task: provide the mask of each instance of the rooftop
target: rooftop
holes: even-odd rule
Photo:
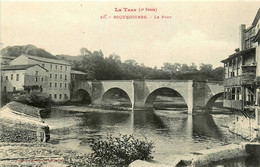
[[[258,31],[254,37],[252,41],[255,42],[259,41],[260,39],[260,30],[258,30]]]
[[[252,25],[255,26],[256,26],[257,23],[260,18],[260,8],[259,8],[257,13],[253,21]]]
[[[34,66],[38,66],[42,68],[47,71],[46,69],[37,64],[29,64],[25,65],[12,65],[4,66],[0,69],[3,71],[10,70],[25,70],[29,68]]]
[[[22,55],[27,57],[31,59],[37,60],[43,62],[51,63],[58,64],[66,65],[70,66],[70,64],[64,61],[60,60],[53,59],[40,57],[36,56],[29,55],[23,54]]]
[[[220,62],[224,63],[236,57],[243,56],[249,53],[254,52],[255,52],[255,48],[251,48],[249,49],[237,52],[231,55],[226,59],[225,59]]]

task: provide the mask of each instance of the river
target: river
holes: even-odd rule
[[[148,141],[153,141],[155,145],[154,152],[154,159],[163,163],[171,163],[176,157],[176,156],[203,149],[213,148],[214,147],[234,143],[239,143],[244,140],[240,137],[229,132],[226,126],[231,122],[234,116],[229,113],[227,114],[223,111],[222,113],[209,115],[199,113],[194,115],[189,115],[185,113],[186,109],[157,110],[141,111],[134,111],[99,110],[89,109],[83,112],[76,112],[77,108],[73,107],[73,111],[69,111],[58,109],[52,109],[50,113],[43,114],[43,117],[46,123],[49,124],[51,131],[51,138],[50,143],[54,144],[59,147],[68,148],[83,153],[90,153],[91,149],[89,145],[90,140],[100,138],[105,139],[108,133],[116,136],[119,134],[133,134],[138,138],[145,140],[146,137]],[[79,110],[83,108],[80,106]]]

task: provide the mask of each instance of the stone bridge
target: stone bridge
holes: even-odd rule
[[[72,92],[72,100],[81,99],[87,95],[91,100],[91,105],[102,105],[104,100],[111,97],[115,94],[120,90],[126,93],[130,100],[132,105],[132,109],[140,109],[151,108],[156,97],[164,91],[166,90],[173,91],[180,95],[186,103],[188,108],[188,112],[191,113],[195,110],[200,109],[206,109],[210,110],[217,99],[221,96],[223,96],[223,92],[224,88],[222,82],[195,81],[191,80],[109,80],[105,81],[81,81],[75,82]]]

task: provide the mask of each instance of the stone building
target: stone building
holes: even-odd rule
[[[70,77],[71,70],[71,66],[70,64],[60,60],[27,55],[22,55],[9,62],[10,66],[3,67],[2,69],[4,68],[8,68],[13,66],[26,65],[34,65],[36,64],[46,70],[45,72],[47,77],[45,85],[42,88],[42,92],[49,94],[53,101],[58,102],[66,101],[70,99],[70,85],[71,75]],[[36,73],[38,73],[41,71],[37,70],[39,71],[35,71],[35,78],[33,79],[37,80]],[[24,83],[20,83],[20,85],[22,84]],[[5,71],[2,72],[6,73]],[[7,74],[2,74],[5,75]]]
[[[46,86],[48,82],[47,71],[49,71],[39,65],[35,64],[30,64],[28,65],[16,65],[6,66],[2,67],[1,72],[2,73],[1,77],[1,81],[2,91],[5,92],[10,92],[21,91],[25,89],[29,92],[34,91],[38,91],[42,92],[47,90]]]

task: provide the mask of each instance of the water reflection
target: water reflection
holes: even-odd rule
[[[133,112],[129,111],[98,111],[76,112],[65,111],[54,109],[52,111],[44,116],[45,122],[48,123],[51,129],[51,138],[50,142],[57,145],[59,147],[65,147],[85,153],[91,152],[89,145],[90,141],[99,138],[105,138],[107,134],[118,135],[118,133],[125,134],[132,134],[141,139],[147,138],[150,141],[154,141],[155,145],[155,151],[154,155],[156,160],[165,162],[170,162],[175,158],[177,154],[183,154],[211,147],[215,147],[221,145],[231,143],[243,141],[242,139],[229,133],[227,129],[221,127],[218,120],[225,119],[225,122],[231,122],[232,118],[230,115],[219,115],[216,119],[210,115],[201,114],[193,115],[184,114],[182,111],[166,110],[161,110],[137,111]]]
[[[168,129],[167,125],[165,125],[164,120],[163,122],[162,118],[155,114],[154,110],[148,110],[146,111],[134,111],[134,115],[133,120],[134,118],[133,122],[135,127],[144,127],[156,129]]]
[[[203,136],[210,137],[214,138],[221,139],[223,135],[216,124],[215,123],[213,119],[212,115],[206,114],[201,114],[194,116],[192,118],[192,134],[194,138],[203,137]]]

